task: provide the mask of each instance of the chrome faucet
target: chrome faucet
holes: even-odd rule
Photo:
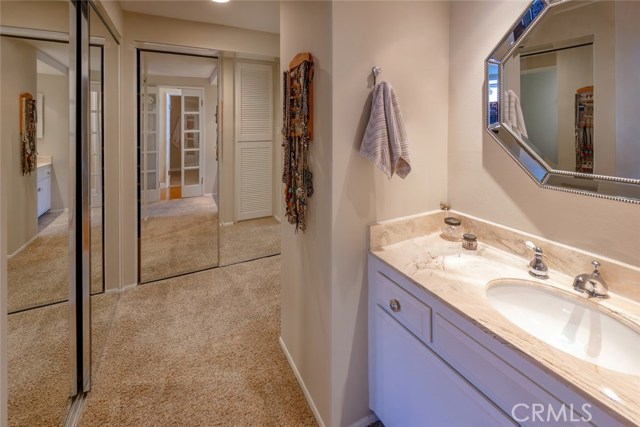
[[[591,263],[594,267],[594,271],[590,274],[586,273],[578,275],[574,278],[573,286],[575,290],[586,293],[590,297],[607,298],[609,289],[608,286],[604,280],[600,275],[599,269],[600,263],[595,260]]]
[[[543,252],[541,248],[537,246],[531,241],[527,241],[526,245],[529,249],[533,250],[535,255],[533,260],[529,264],[529,274],[534,277],[541,279],[548,279],[548,267],[544,262],[542,256],[543,256]]]

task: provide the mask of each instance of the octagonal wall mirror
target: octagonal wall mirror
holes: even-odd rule
[[[498,44],[485,63],[484,109],[486,130],[538,185],[542,187],[640,204],[640,68],[640,2],[614,1],[534,0]]]

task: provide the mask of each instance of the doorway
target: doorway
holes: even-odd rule
[[[166,175],[160,178],[161,200],[172,200],[191,197],[198,197],[203,195],[204,189],[203,177],[205,172],[204,152],[200,142],[204,140],[203,123],[204,89],[198,89],[168,88],[160,88],[160,96],[165,96],[166,112],[160,123],[161,131],[166,132],[163,145],[165,156],[160,155],[160,170],[166,171]]]

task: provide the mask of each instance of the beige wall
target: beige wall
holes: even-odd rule
[[[69,123],[69,100],[68,75],[37,74],[38,93],[44,94],[44,137],[38,140],[38,155],[52,156],[51,205],[51,210],[60,210],[68,208],[68,195],[69,185],[68,181]]]
[[[7,328],[7,265],[8,227],[7,208],[8,204],[7,189],[7,179],[5,176],[4,171],[6,156],[5,151],[0,145],[0,260],[0,427],[7,427],[8,417],[7,413],[8,405],[8,377]],[[5,108],[4,101],[0,101],[0,141],[4,141],[4,136],[1,129],[5,126]],[[0,74],[0,99],[4,100],[5,96],[4,88],[2,82],[4,74]],[[1,56],[4,49],[2,45],[3,38],[0,38],[0,54]],[[0,67],[4,64],[4,60],[0,57]],[[0,68],[0,72],[4,71]],[[15,103],[13,107],[15,110]]]
[[[103,68],[104,138],[104,167],[103,171],[105,212],[104,219],[104,253],[105,289],[110,290],[118,289],[121,285],[120,278],[120,270],[121,266],[120,257],[122,241],[121,237],[120,198],[120,188],[121,148],[120,97],[120,55],[121,47],[108,35],[103,50],[104,59]]]
[[[69,1],[65,0],[25,1],[3,1],[0,2],[0,24],[9,26],[61,32],[68,33],[69,27]]]
[[[283,224],[282,308],[282,338],[325,424],[329,426],[347,426],[368,416],[367,345],[367,227],[373,222],[435,209],[446,198],[448,85],[448,4],[439,2],[337,2],[332,4],[314,3],[311,10],[308,2],[286,2],[281,5],[281,56],[283,65],[298,51],[312,51],[317,62],[314,83],[317,134],[310,150],[315,191],[309,206],[309,227],[304,234],[294,235],[291,226]],[[413,170],[405,180],[395,177],[390,181],[368,161],[358,155],[358,151],[370,111],[371,69],[375,65],[383,68],[382,78],[391,82],[397,92],[410,142]],[[317,36],[331,30],[331,42]],[[327,344],[330,349],[330,364],[326,359]],[[326,221],[326,210],[330,208],[330,222]],[[319,116],[324,113],[330,115],[330,121]]]
[[[585,46],[576,48],[556,52],[557,66],[557,137],[558,168],[562,170],[576,171],[576,151],[575,140],[576,124],[575,95],[578,88],[594,85],[593,72],[593,48],[589,46]],[[605,137],[601,128],[599,133],[594,125],[594,140],[597,147],[604,147]],[[596,154],[596,160],[600,167],[593,172],[613,175],[615,165],[611,168],[604,168],[600,158]],[[611,147],[615,147],[615,129],[610,133],[608,138],[614,138]],[[602,150],[598,150],[598,154],[602,154]]]
[[[1,68],[2,115],[0,120],[1,144],[3,155],[2,173],[7,181],[8,201],[9,207],[7,221],[11,225],[8,229],[8,253],[12,254],[26,244],[36,235],[38,230],[37,217],[37,185],[36,172],[23,176],[21,169],[21,160],[19,118],[19,100],[20,94],[27,92],[35,97],[37,92],[37,79],[36,50],[31,45],[16,39],[1,37],[0,42]]]
[[[636,179],[640,179],[640,144],[638,144],[638,135],[640,135],[640,121],[638,121],[638,109],[640,105],[640,86],[638,82],[638,70],[640,70],[640,28],[637,19],[640,14],[640,2],[625,1],[623,2],[615,2],[615,11],[616,27],[615,42],[616,56],[615,60],[616,74],[616,127],[618,131],[616,138],[616,171],[618,176]]]
[[[220,86],[222,90],[220,94],[221,116],[221,148],[219,162],[219,177],[220,181],[219,188],[219,223],[224,224],[234,223],[234,188],[235,152],[234,148],[235,142],[235,107],[234,99],[235,61],[232,56],[221,55],[220,60]]]
[[[346,426],[368,415],[367,346],[367,274],[368,226],[374,222],[436,209],[446,197],[447,156],[448,70],[449,40],[448,27],[449,5],[444,2],[359,2],[336,2],[333,12],[333,74],[332,231],[332,385],[332,426]],[[410,145],[412,171],[404,181],[395,175],[391,180],[358,153],[370,111],[371,69],[374,65],[382,67],[381,79],[389,81],[396,90]]]
[[[279,57],[279,36],[275,34],[240,29],[217,25],[184,21],[125,12],[124,17],[124,35],[121,60],[121,124],[122,128],[121,151],[121,173],[120,177],[121,191],[120,195],[122,226],[122,237],[121,254],[122,268],[121,282],[124,287],[137,282],[136,189],[136,52],[136,42],[152,42],[180,46],[214,49],[221,51],[229,51]],[[224,191],[221,184],[219,191]]]
[[[283,222],[284,209],[282,173],[283,154],[282,145],[282,86],[282,75],[280,71],[280,62],[274,63],[274,71],[273,75],[274,79],[273,85],[274,89],[274,105],[273,109],[274,113],[273,162],[273,196],[272,200],[273,206],[273,214],[279,221]]]
[[[640,254],[635,243],[640,240],[640,206],[538,188],[483,129],[482,110],[483,61],[499,39],[527,5],[527,1],[484,2],[451,2],[450,44],[450,71],[448,172],[449,199],[454,209],[566,244],[635,265],[640,265]]]
[[[313,52],[315,62],[314,91],[314,137],[310,151],[310,168],[313,175],[314,194],[309,202],[307,230],[296,234],[292,225],[283,217],[281,222],[282,236],[281,303],[281,338],[309,393],[317,413],[327,425],[331,420],[331,264],[332,216],[332,75],[333,69],[331,30],[333,2],[290,2],[281,2],[280,11],[280,33],[281,71],[285,70],[291,58],[300,52]]]
[[[108,21],[108,23],[111,27],[112,32],[114,32],[117,40],[119,41],[123,33],[124,23],[124,17],[122,8],[117,0],[94,0],[97,9],[103,18]]]

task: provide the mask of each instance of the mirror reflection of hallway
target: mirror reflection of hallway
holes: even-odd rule
[[[20,87],[24,92],[37,94],[38,103],[37,160],[36,170],[31,173],[22,174],[15,165],[21,166],[18,157],[11,163],[12,175],[17,184],[10,188],[11,222],[14,226],[11,230],[8,242],[8,313],[65,301],[68,297],[68,214],[69,202],[67,177],[69,173],[68,154],[69,147],[68,44],[64,42],[27,39],[2,36],[2,43],[7,63],[21,64],[14,74],[23,80],[18,83],[9,72],[2,81],[4,89],[13,85]],[[102,46],[91,46],[92,59],[90,63],[91,77],[92,115],[91,128],[93,161],[90,166],[92,179],[91,222],[92,227],[91,266],[91,294],[104,292],[102,253],[102,166],[100,158],[103,144],[102,135],[102,103],[101,98]],[[3,123],[4,131],[10,132],[9,121]],[[17,149],[12,155],[19,156]],[[6,141],[14,140],[12,135]]]
[[[274,255],[280,253],[280,219],[282,215],[282,153],[280,147],[281,135],[280,86],[279,65],[271,60],[251,60],[225,57],[222,68],[223,86],[223,136],[220,175],[221,188],[220,197],[220,265],[228,265]]]
[[[216,116],[218,97],[217,85],[218,63],[217,58],[144,51],[140,51],[139,69],[140,73],[140,169],[140,279],[142,283],[218,266],[218,201],[217,123]]]

